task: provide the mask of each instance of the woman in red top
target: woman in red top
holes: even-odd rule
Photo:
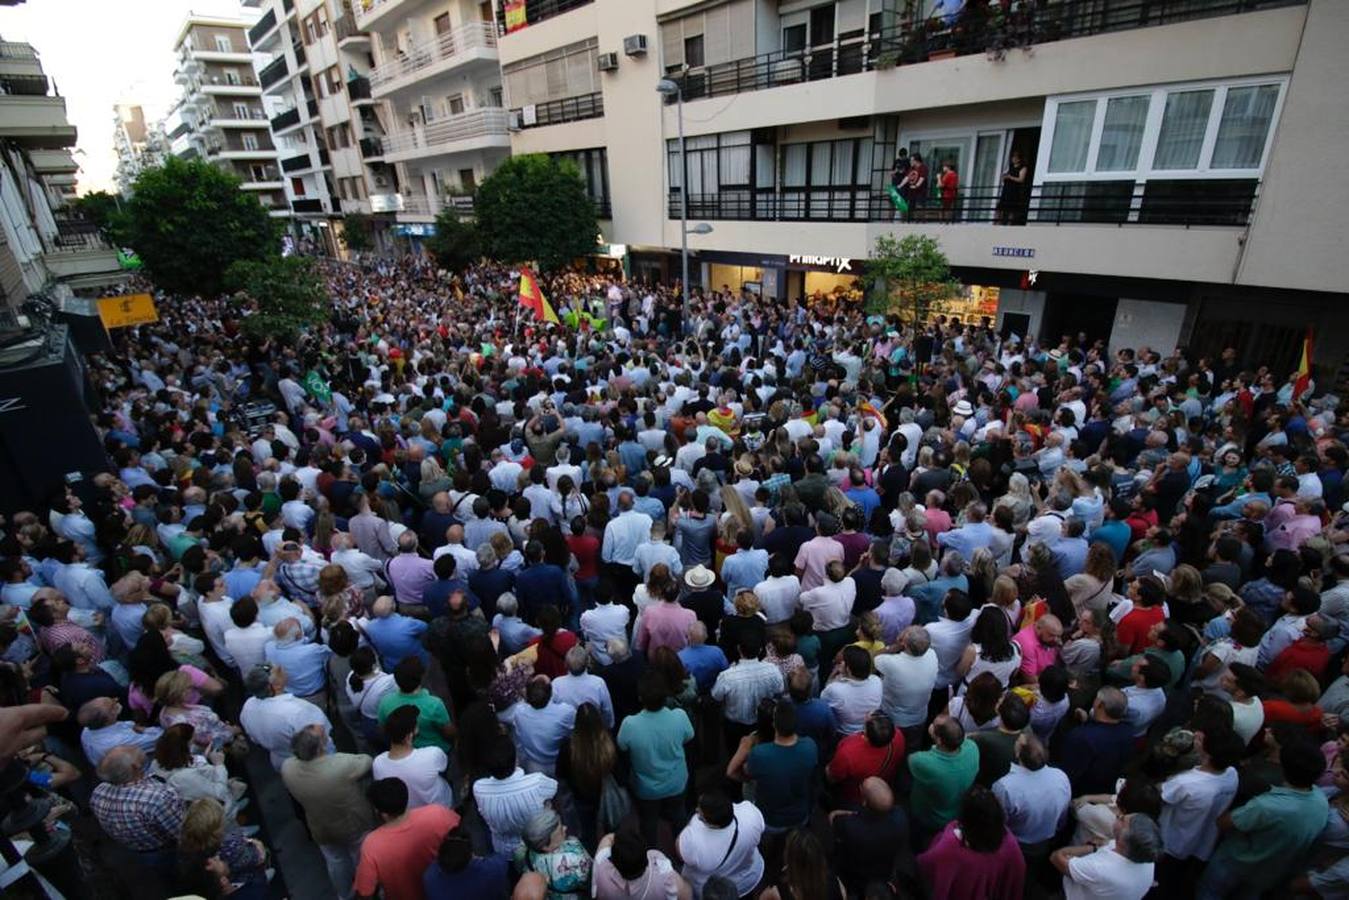
[[[585,518],[577,515],[570,523],[570,533],[565,540],[567,547],[577,564],[577,568],[573,575],[577,589],[579,610],[588,609],[594,605],[594,592],[599,580],[599,556],[601,549],[601,539],[592,531],[587,529]]]
[[[1319,740],[1322,735],[1323,726],[1322,719],[1323,713],[1317,702],[1320,696],[1320,687],[1314,676],[1305,669],[1294,669],[1285,675],[1279,684],[1283,697],[1263,700],[1265,728],[1280,722],[1303,726],[1312,737]]]
[[[1164,605],[1166,587],[1160,579],[1152,575],[1143,575],[1129,584],[1128,595],[1134,606],[1117,624],[1116,633],[1118,646],[1129,655],[1140,653],[1153,644],[1150,634],[1152,627],[1165,619]]]
[[[947,221],[953,221],[955,217],[955,206],[959,179],[954,166],[954,161],[947,160],[942,163],[941,171],[938,181],[943,212],[943,219]]]
[[[556,606],[546,605],[539,609],[537,615],[537,625],[544,633],[530,643],[537,648],[537,656],[534,666],[535,673],[555,678],[565,675],[568,671],[565,661],[566,652],[579,643],[578,638],[571,631],[561,628],[561,615]]]

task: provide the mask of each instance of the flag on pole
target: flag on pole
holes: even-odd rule
[[[872,401],[866,400],[859,405],[859,411],[862,415],[871,417],[877,419],[880,423],[883,429],[888,427],[888,421],[879,408],[878,409]]]
[[[1313,353],[1313,331],[1309,328],[1304,338],[1299,366],[1296,371],[1292,395],[1292,400],[1297,401],[1310,385],[1311,379],[1311,361]]]
[[[527,268],[521,268],[518,299],[521,306],[532,311],[537,319],[546,322],[559,323],[559,317],[551,305],[544,296],[538,284],[536,276]]]

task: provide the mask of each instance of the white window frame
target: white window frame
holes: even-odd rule
[[[241,137],[241,145],[243,150],[249,152],[259,151],[260,147],[260,143],[256,135],[245,132]]]
[[[974,159],[980,137],[997,134],[1003,137],[1002,165],[1006,165],[1011,133],[1019,129],[1041,127],[1041,122],[1032,120],[1022,120],[1016,122],[986,126],[972,126],[964,128],[947,128],[911,131],[900,131],[896,139],[896,153],[900,147],[907,148],[913,142],[931,142],[944,140],[967,139],[970,143],[970,151],[964,163],[964,171],[957,172],[961,189],[965,189],[973,175]],[[928,166],[930,179],[940,172],[940,163],[925,159]],[[999,177],[1006,170],[1000,168]]]
[[[215,51],[223,53],[235,53],[231,37],[228,35],[218,34],[214,36]]]
[[[1046,99],[1040,142],[1033,181],[1034,185],[1058,182],[1113,181],[1185,180],[1262,179],[1280,121],[1289,79],[1287,74],[1181,83],[1056,96]],[[1278,86],[1278,93],[1259,166],[1254,168],[1231,168],[1213,169],[1210,165],[1229,90],[1262,85]],[[1168,94],[1212,89],[1213,98],[1197,166],[1189,169],[1156,169],[1153,164]],[[1096,167],[1107,104],[1111,98],[1149,95],[1150,100],[1137,162],[1134,169],[1097,172]],[[1095,99],[1096,107],[1085,171],[1051,173],[1048,169],[1059,104]]]

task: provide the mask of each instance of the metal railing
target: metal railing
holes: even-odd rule
[[[1033,186],[1028,196],[1004,195],[999,189],[959,189],[949,205],[939,197],[910,198],[909,212],[900,214],[887,193],[864,187],[823,188],[725,189],[715,194],[689,194],[687,214],[690,219],[761,221],[858,222],[907,222],[941,224],[1091,224],[1201,226],[1245,226],[1249,221],[1259,187],[1255,179],[1154,181],[1058,182]],[[677,188],[668,194],[668,218],[681,218],[680,192]]]
[[[526,0],[526,24],[532,25],[580,7],[590,4],[594,0]],[[507,27],[504,14],[504,4],[498,4],[497,21],[497,27],[503,35],[507,33]]]
[[[335,24],[336,35],[339,42],[346,39],[354,37],[368,37],[357,26],[353,14],[349,11],[338,18]]]
[[[88,221],[76,219],[56,219],[57,233],[52,240],[53,252],[77,252],[91,250],[106,250],[110,248],[96,224]]]
[[[293,52],[296,58],[297,68],[304,67],[307,63],[307,54],[301,41],[297,40],[292,43]]]
[[[1307,3],[1306,0],[1125,0],[1111,3],[1100,0],[1030,0],[1005,13],[995,4],[968,4],[949,21],[941,18],[908,22],[872,34],[841,37],[826,45],[796,50],[777,50],[714,65],[698,67],[667,76],[681,86],[685,100],[719,96],[831,78],[925,61],[934,55],[1000,55],[1012,49],[1071,38]]]
[[[323,208],[322,201],[318,199],[295,199],[291,204],[293,211],[297,213],[323,213]]]
[[[348,96],[353,101],[371,99],[371,82],[366,76],[355,76],[347,81]]]
[[[460,215],[474,215],[474,199],[472,195],[466,194],[456,194],[437,198],[421,195],[404,195],[402,212],[413,215],[429,216],[434,217],[446,209],[452,209]]]
[[[276,16],[274,10],[270,9],[247,31],[250,47],[256,47],[263,36],[264,36],[276,26],[277,22]]]
[[[594,198],[596,213],[596,217],[600,219],[612,219],[612,214],[611,199],[607,196],[599,198]]]
[[[298,125],[300,121],[300,113],[298,108],[291,108],[273,117],[269,123],[273,131],[278,131]]]
[[[603,93],[595,93],[550,101],[533,106],[533,117],[531,121],[525,112],[531,107],[523,107],[512,110],[512,115],[520,128],[539,127],[600,117],[604,116]]]
[[[262,109],[248,109],[245,115],[239,115],[237,110],[216,108],[211,110],[210,123],[214,125],[219,122],[250,121],[268,121],[266,114]]]
[[[262,88],[267,89],[289,75],[288,63],[284,55],[280,55],[274,60],[258,72],[258,78]]]
[[[50,80],[44,75],[16,75],[0,75],[0,94],[27,96],[47,96]]]
[[[318,117],[318,103],[316,99],[311,98],[306,100],[306,109],[308,113],[308,117],[311,119]]]
[[[354,0],[353,5],[355,8],[355,18],[358,25],[360,25],[362,19],[376,12],[382,7],[391,5],[401,1],[399,0]]]
[[[34,60],[38,58],[35,49],[29,44],[24,42],[0,41],[0,58],[13,59],[23,59]]]
[[[294,172],[304,170],[313,167],[313,162],[308,152],[289,157],[281,161],[281,167],[286,172]]]
[[[258,87],[258,81],[250,74],[236,76],[234,80],[225,79],[218,76],[212,76],[209,81],[194,81],[191,85],[195,88],[206,86],[231,87]]]
[[[483,108],[433,121],[408,131],[387,135],[383,139],[383,149],[386,154],[400,153],[421,149],[429,149],[479,137],[508,135],[509,114],[503,109],[495,108]]]
[[[454,58],[474,49],[491,49],[496,47],[496,34],[490,23],[474,22],[463,25],[437,36],[433,39],[398,52],[394,57],[371,71],[369,78],[371,86],[377,89],[387,84],[443,62],[453,62]]]
[[[248,176],[244,178],[245,183],[271,183],[280,182],[282,178],[280,170],[274,167],[268,167],[263,169],[259,177],[256,173],[250,172]]]

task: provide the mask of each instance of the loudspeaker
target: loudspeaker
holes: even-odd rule
[[[0,369],[0,510],[8,514],[21,509],[36,510],[65,483],[86,485],[95,473],[108,469],[108,461],[85,401],[83,366],[71,343],[66,325],[53,324],[35,355],[23,362]]]

